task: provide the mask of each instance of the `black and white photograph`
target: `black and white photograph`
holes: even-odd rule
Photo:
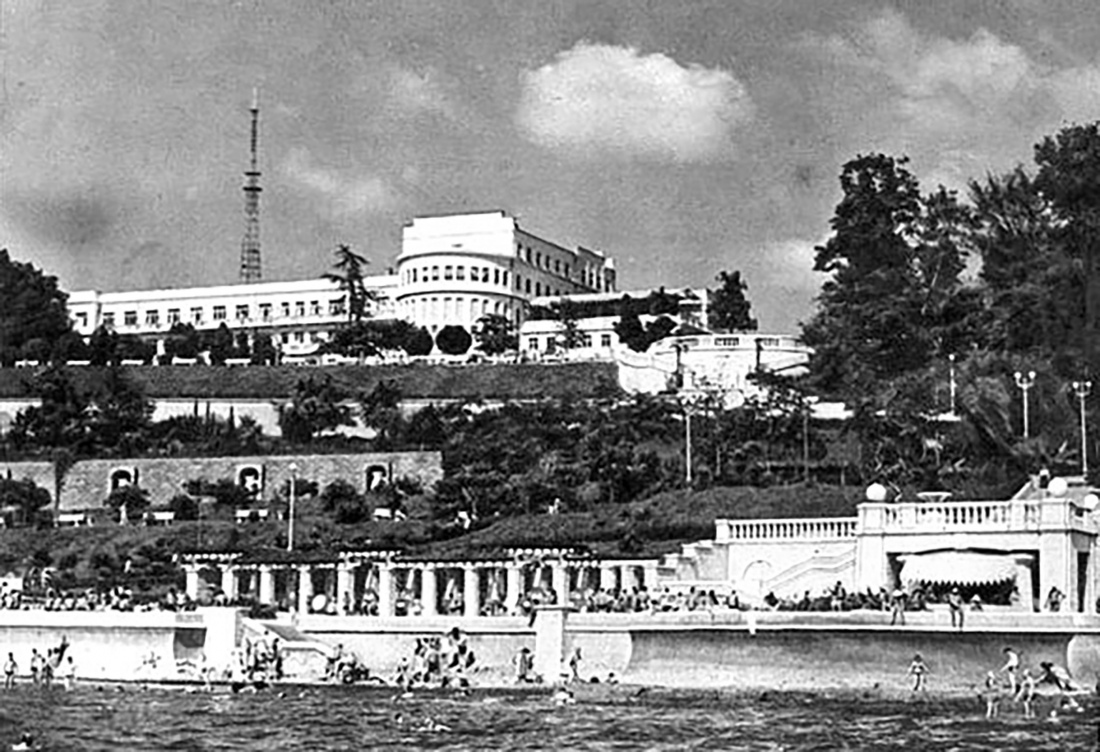
[[[744,750],[1100,750],[1100,50],[1100,6],[1080,0],[0,0],[0,752],[458,750]]]

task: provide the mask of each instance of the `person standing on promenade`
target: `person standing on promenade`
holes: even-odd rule
[[[949,593],[947,598],[950,612],[952,629],[957,627],[961,632],[964,622],[964,606],[962,597],[958,587],[953,587]]]
[[[63,666],[62,673],[67,691],[71,691],[75,688],[76,674],[76,667],[71,655],[67,657],[67,659]]]
[[[581,660],[581,650],[579,647],[575,647],[569,660],[570,680],[572,682],[580,682],[579,667]]]
[[[914,677],[914,683],[912,689],[913,692],[922,691],[926,690],[925,683],[925,677],[928,672],[928,666],[923,660],[922,656],[918,653],[914,657],[909,667],[908,674]]]
[[[12,652],[9,652],[8,657],[4,664],[5,684],[5,689],[11,689],[15,687],[15,676],[18,670],[18,667]]]
[[[905,589],[900,585],[896,587],[891,596],[892,615],[891,620],[891,626],[895,625],[900,619],[900,625],[905,625],[905,613],[907,597]]]
[[[1019,681],[1018,676],[1020,661],[1018,653],[1011,647],[1006,646],[1002,651],[1006,657],[1006,662],[999,672],[1008,674],[1012,695],[1017,693]]]
[[[32,648],[32,655],[30,661],[30,671],[33,685],[38,685],[40,681],[40,675],[44,665],[44,661],[41,655],[36,648]]]

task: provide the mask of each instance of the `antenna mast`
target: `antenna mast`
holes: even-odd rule
[[[262,189],[259,183],[261,173],[258,166],[258,130],[259,112],[258,91],[254,87],[251,108],[250,167],[245,173],[245,182],[243,189],[245,196],[245,232],[241,243],[240,266],[240,280],[247,283],[260,281],[262,276],[261,267],[259,200]]]

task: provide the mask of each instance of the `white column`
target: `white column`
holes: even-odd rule
[[[480,601],[479,594],[479,568],[475,565],[466,565],[463,569],[464,576],[463,589],[464,617],[475,617],[479,615]]]
[[[230,602],[236,598],[236,568],[230,565],[226,565],[222,567],[221,578],[221,588]]]
[[[512,562],[507,565],[506,570],[506,586],[505,603],[506,613],[511,614],[517,610],[521,594],[522,586],[522,569],[519,564]]]
[[[336,581],[336,604],[337,612],[343,615],[348,613],[351,602],[352,581],[350,564],[343,562],[337,564]]]
[[[197,600],[199,596],[200,582],[200,570],[197,564],[185,565],[185,594],[193,601]]]
[[[656,562],[651,563],[646,563],[643,568],[642,584],[650,594],[656,593],[658,586],[658,571]]]
[[[309,605],[313,595],[312,589],[311,568],[307,565],[301,565],[298,569],[299,576],[298,583],[298,609],[299,613],[304,615],[309,613]]]
[[[259,574],[259,599],[261,603],[272,604],[275,602],[275,579],[273,569],[271,565],[260,565]]]
[[[394,613],[393,580],[393,574],[391,566],[389,562],[377,562],[376,565],[379,569],[378,586],[378,609],[380,617],[392,617]]]
[[[617,587],[616,576],[616,568],[611,565],[602,562],[599,567],[599,580],[600,588],[606,592],[611,592]]]
[[[551,576],[552,574],[552,585],[557,597],[556,605],[567,605],[569,602],[569,573],[567,565],[564,561],[560,561],[552,565]]]
[[[420,598],[423,616],[435,616],[437,612],[437,576],[436,569],[434,564],[429,564],[421,567],[421,581]]]

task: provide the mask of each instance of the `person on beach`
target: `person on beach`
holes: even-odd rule
[[[15,677],[18,670],[18,667],[12,652],[9,652],[8,657],[4,664],[5,682],[5,689],[11,689],[15,687]]]
[[[67,691],[71,691],[75,688],[76,674],[76,669],[74,661],[71,655],[67,657],[67,659],[63,666],[62,673]]]
[[[38,652],[37,648],[33,648],[30,663],[30,671],[33,685],[38,685],[40,682],[42,669],[43,671],[44,661],[42,655]]]
[[[1015,696],[1015,701],[1022,704],[1025,717],[1034,717],[1034,711],[1032,705],[1034,698],[1037,684],[1029,669],[1024,669],[1021,674],[1020,680],[1019,689]]]
[[[558,707],[575,704],[575,696],[572,690],[568,688],[562,688],[555,693],[552,698],[553,703]]]
[[[899,585],[895,589],[891,595],[891,605],[892,609],[891,626],[895,625],[900,620],[900,625],[905,625],[905,614],[907,595],[903,587]]]
[[[1008,677],[1011,691],[1014,696],[1018,689],[1018,673],[1020,665],[1020,659],[1018,653],[1011,647],[1007,646],[1002,650],[1007,660],[1000,670],[1000,673],[1006,673]]]
[[[526,646],[523,646],[515,657],[516,673],[516,679],[517,683],[530,683],[534,681],[533,670],[533,661],[530,649]]]
[[[958,587],[953,587],[949,593],[947,598],[951,619],[952,629],[957,627],[960,632],[963,628],[965,614],[962,597]]]
[[[914,657],[909,667],[908,674],[914,677],[914,683],[912,689],[913,692],[922,691],[926,690],[925,683],[925,677],[928,672],[928,666],[923,660],[922,656],[918,653]]]
[[[574,682],[580,682],[579,666],[582,659],[580,647],[575,647],[569,659],[569,681]]]

